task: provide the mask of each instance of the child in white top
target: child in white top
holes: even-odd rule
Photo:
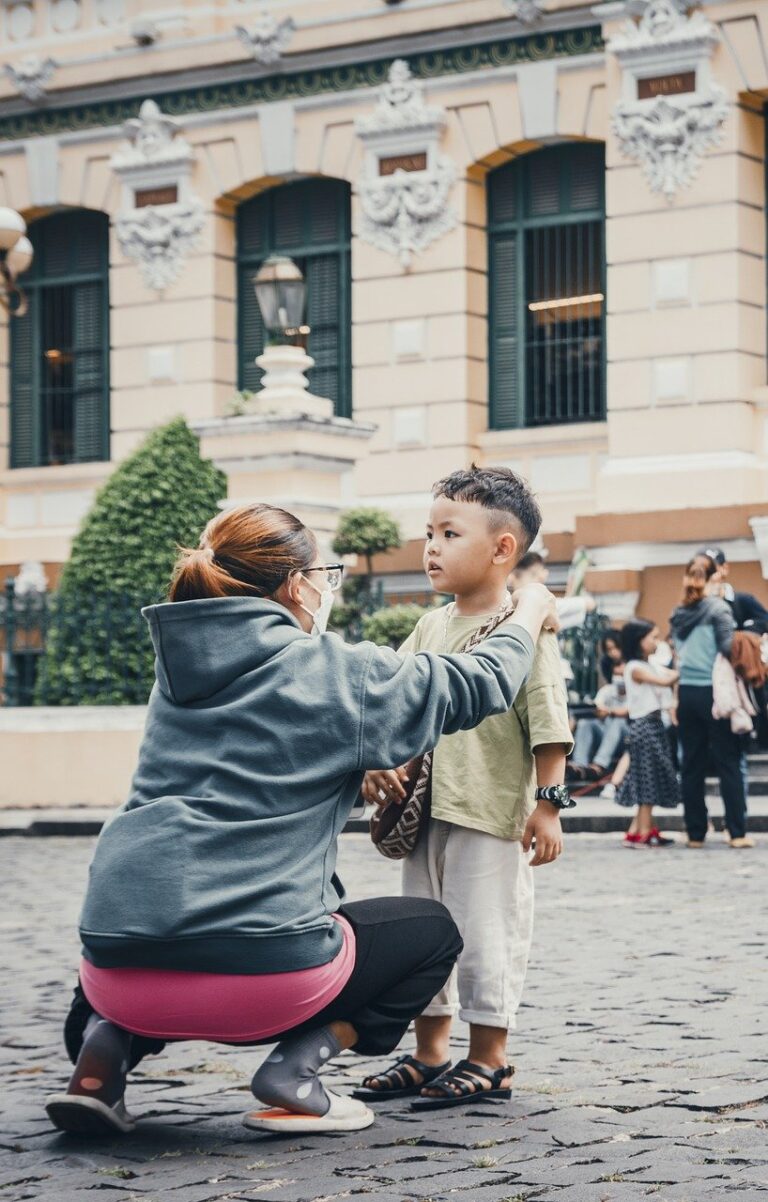
[[[669,707],[669,689],[679,679],[676,671],[649,663],[660,643],[659,629],[652,623],[642,618],[627,622],[622,631],[622,645],[625,661],[624,677],[630,726],[629,741],[629,769],[618,791],[617,800],[621,806],[637,806],[637,812],[624,838],[625,846],[653,848],[668,846],[674,843],[673,839],[664,838],[654,824],[653,807],[675,808],[680,802],[677,774],[662,716],[663,711]]]

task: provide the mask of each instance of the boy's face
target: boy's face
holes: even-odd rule
[[[423,559],[425,571],[434,590],[440,593],[466,595],[489,581],[496,574],[503,580],[513,564],[517,553],[518,543],[514,532],[514,519],[510,518],[510,529],[492,529],[492,511],[474,502],[453,501],[441,496],[433,500],[428,519],[426,540]]]

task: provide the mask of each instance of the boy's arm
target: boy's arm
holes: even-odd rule
[[[408,780],[405,765],[395,769],[367,770],[361,788],[361,793],[365,801],[374,805],[381,806],[393,801],[402,801],[406,795],[404,785]],[[420,651],[422,642],[421,636],[424,618],[421,618],[411,633],[398,648],[398,654]]]
[[[573,745],[569,724],[567,697],[562,677],[558,644],[554,635],[543,632],[538,641],[531,675],[524,691],[525,722],[536,767],[537,787],[564,783],[566,757]],[[536,848],[531,864],[535,866],[554,861],[562,852],[562,832],[559,809],[543,799],[537,803],[536,809],[529,820],[523,838],[523,847],[527,852],[535,838]]]
[[[542,799],[537,802],[536,809],[529,819],[524,832],[522,843],[524,851],[528,852],[534,839],[536,844],[534,856],[530,862],[533,867],[554,861],[562,852],[563,840],[559,809],[551,803]],[[566,758],[566,744],[543,744],[534,749],[537,786],[542,787],[564,783]]]

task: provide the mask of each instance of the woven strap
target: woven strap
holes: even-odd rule
[[[382,839],[376,843],[377,848],[386,858],[397,859],[405,858],[415,847],[429,812],[429,790],[434,751],[430,750],[423,756],[419,773],[411,796],[403,806],[401,814],[392,830]],[[460,654],[470,652],[494,631],[514,610],[513,604],[509,600],[501,609],[471,635],[460,649]]]

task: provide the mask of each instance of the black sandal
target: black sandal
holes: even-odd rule
[[[411,1097],[418,1095],[423,1087],[430,1084],[450,1069],[450,1061],[438,1066],[429,1066],[409,1055],[404,1055],[391,1068],[382,1073],[369,1076],[363,1081],[363,1086],[353,1091],[353,1097],[369,1102],[384,1099]],[[422,1075],[423,1081],[416,1083],[405,1066],[409,1066]],[[368,1088],[365,1082],[380,1080],[387,1083],[383,1088]]]
[[[441,1096],[422,1096],[412,1103],[410,1109],[414,1111],[431,1110],[454,1107],[472,1102],[483,1102],[487,1100],[507,1100],[511,1098],[511,1087],[500,1087],[501,1080],[514,1074],[514,1067],[506,1066],[491,1072],[468,1060],[461,1060],[454,1068],[450,1068],[433,1081],[423,1084],[441,1091]],[[476,1078],[480,1078],[490,1083],[490,1088],[485,1089]]]

